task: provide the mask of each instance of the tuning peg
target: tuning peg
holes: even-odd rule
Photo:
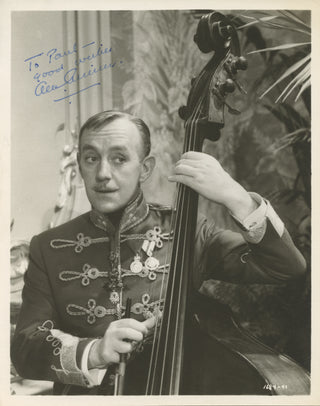
[[[246,70],[248,66],[248,63],[246,58],[242,56],[238,57],[235,57],[231,64],[231,69],[232,73],[236,73],[238,69],[239,70]]]
[[[241,112],[234,108],[229,104],[227,103],[226,99],[222,93],[221,92],[220,86],[219,85],[217,90],[217,88],[213,88],[212,91],[213,95],[215,95],[223,105],[226,105],[228,109],[228,112],[232,114],[237,115],[241,114]],[[231,86],[230,87],[231,89]]]
[[[228,25],[223,25],[219,24],[219,32],[221,36],[225,39],[229,38],[231,36],[232,30],[232,26]]]
[[[181,106],[178,110],[179,117],[184,120],[187,120],[190,114],[189,113],[189,108],[186,106]]]
[[[230,114],[236,115],[240,115],[241,113],[239,110],[232,108],[229,104],[225,103],[227,105],[228,111]]]
[[[222,94],[231,93],[235,90],[235,84],[233,80],[231,79],[226,79],[226,81],[219,84],[218,86],[219,90]]]

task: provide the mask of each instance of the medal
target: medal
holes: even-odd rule
[[[137,254],[134,258],[133,262],[130,265],[130,269],[133,273],[137,274],[141,272],[143,268],[143,265],[141,261],[140,260],[140,256]]]
[[[150,257],[152,256],[154,248],[155,248],[155,241],[151,241],[153,242],[150,242],[149,246],[146,252],[146,254]]]
[[[148,256],[152,256],[153,251],[156,245],[156,243],[157,242],[153,241],[144,240],[142,247],[142,249]]]
[[[142,250],[145,252],[147,252],[149,246],[149,242],[148,240],[144,240],[142,246]]]
[[[113,304],[118,304],[120,299],[118,292],[114,291],[112,292],[111,293],[109,298],[110,300]]]
[[[159,260],[157,258],[150,256],[146,259],[145,263],[145,267],[150,271],[152,271],[156,270],[159,266]]]

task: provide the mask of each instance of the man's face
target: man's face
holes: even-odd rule
[[[139,186],[139,183],[144,172],[144,167],[142,155],[142,143],[141,136],[136,126],[131,122],[123,118],[119,118],[98,130],[87,130],[82,134],[78,159],[81,174],[84,181],[87,195],[92,207],[102,213],[112,213],[125,207],[129,201],[133,198]]]

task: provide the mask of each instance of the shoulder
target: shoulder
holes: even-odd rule
[[[54,238],[58,236],[62,236],[66,238],[73,236],[77,232],[83,232],[90,227],[92,227],[89,214],[91,212],[87,212],[67,222],[55,227],[49,229],[42,232],[34,237],[40,241]]]
[[[60,225],[46,230],[32,238],[30,244],[30,251],[29,255],[35,259],[37,258],[42,261],[49,263],[60,258],[73,258],[78,245],[82,251],[82,245],[86,244],[89,236],[89,239],[95,235],[95,229],[90,219],[90,211]],[[67,247],[72,248],[71,250],[57,249],[55,248],[65,248]]]

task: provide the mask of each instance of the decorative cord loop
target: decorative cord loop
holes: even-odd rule
[[[247,263],[247,261],[246,257],[250,254],[251,250],[249,251],[244,253],[240,256],[240,260],[243,264]]]
[[[94,280],[98,278],[99,277],[108,277],[109,273],[107,272],[102,272],[97,269],[98,268],[93,267],[88,264],[84,264],[83,268],[83,272],[71,271],[63,271],[59,273],[59,279],[63,281],[70,281],[82,278],[81,282],[83,286],[87,286],[90,284],[90,280]]]
[[[49,320],[44,321],[42,325],[37,327],[38,330],[41,331],[49,331],[54,328],[54,324],[52,320],[48,319]]]
[[[146,267],[144,265],[139,273],[137,273],[126,269],[122,269],[122,277],[137,276],[143,278],[147,277],[152,281],[156,280],[157,276],[157,273],[163,274],[167,274],[169,271],[170,264],[166,264],[158,267],[158,268],[154,270],[150,270]]]
[[[88,247],[92,244],[97,243],[109,242],[109,237],[105,237],[97,238],[94,239],[88,236],[84,236],[84,234],[82,233],[78,233],[76,237],[77,240],[55,239],[51,241],[50,242],[50,246],[55,249],[57,249],[69,247],[74,247],[74,249],[76,253],[80,253],[82,252],[84,248]]]
[[[157,300],[153,302],[150,302],[150,294],[146,293],[142,295],[142,303],[135,303],[131,308],[131,312],[138,315],[142,314],[143,315],[145,319],[147,319],[153,316],[159,317],[161,315],[163,308],[164,303],[164,299]]]
[[[128,240],[147,240],[150,242],[155,241],[155,246],[159,249],[163,247],[163,241],[168,241],[173,239],[173,230],[169,233],[162,233],[161,230],[160,226],[155,226],[154,228],[149,230],[144,234],[121,234],[120,238],[120,242],[122,243]]]
[[[54,347],[53,354],[56,355],[60,355],[61,350],[61,342],[60,340],[56,338],[50,333],[45,338],[46,341],[50,343],[51,343],[52,347]],[[54,324],[52,320],[46,320],[42,325],[37,327],[38,330],[44,332],[48,332],[54,328]],[[57,346],[59,346],[60,344],[60,347]]]
[[[88,300],[88,308],[86,308],[82,306],[74,304],[71,304],[67,305],[66,310],[69,315],[74,316],[80,316],[87,315],[87,321],[90,325],[95,323],[97,318],[101,318],[106,316],[107,315],[113,315],[117,313],[116,309],[108,309],[103,306],[99,305],[97,307],[96,301],[92,298]]]

